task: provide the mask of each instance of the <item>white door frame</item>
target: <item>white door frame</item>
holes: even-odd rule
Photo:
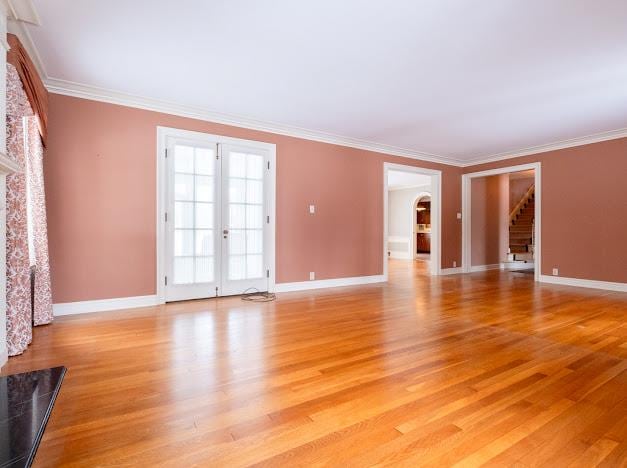
[[[201,140],[212,143],[225,143],[260,148],[267,151],[270,165],[269,176],[267,181],[268,207],[270,221],[267,232],[267,237],[264,241],[264,248],[267,252],[268,266],[269,271],[268,286],[269,291],[273,292],[275,288],[275,273],[276,259],[275,255],[276,209],[276,145],[269,143],[185,130],[167,127],[157,126],[157,136],[156,207],[156,290],[157,302],[161,304],[165,303],[165,291],[166,231],[165,215],[167,205],[166,180],[167,174],[166,155],[167,141],[168,137],[197,140]]]
[[[432,218],[431,239],[430,275],[441,275],[441,186],[442,173],[438,170],[428,169],[414,166],[383,162],[383,225],[384,229],[383,234],[383,274],[386,282],[388,279],[388,187],[388,174],[389,170],[404,172],[416,173],[431,176],[431,189],[432,207],[431,214]],[[415,257],[412,254],[411,259]]]
[[[541,162],[506,167],[464,174],[462,176],[462,272],[467,273],[471,272],[471,180],[475,178],[498,175],[528,170],[534,170],[535,183],[534,245],[534,277],[535,281],[540,281],[541,255],[541,198],[542,194],[541,187]]]

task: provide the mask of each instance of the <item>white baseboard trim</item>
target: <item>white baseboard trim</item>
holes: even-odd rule
[[[611,282],[574,278],[545,275],[540,275],[540,282],[561,285],[578,287],[598,289],[622,292],[627,292],[627,283]]]
[[[500,263],[498,264],[479,265],[471,266],[470,268],[470,272],[478,272],[492,270],[497,269],[501,269],[501,265]]]
[[[109,299],[53,304],[53,315],[58,316],[97,312],[144,307],[158,305],[159,301],[157,295],[150,295],[146,296],[142,296],[115,298]]]
[[[456,267],[454,268],[445,268],[440,270],[440,275],[448,275],[459,274],[463,273],[463,268],[461,267]]]
[[[279,283],[275,285],[275,292],[287,292],[336,287],[362,285],[384,282],[388,279],[383,275],[376,275],[374,276],[366,276],[354,277],[340,278],[321,280],[285,283]]]
[[[521,262],[504,262],[500,264],[500,268],[504,270],[506,269],[509,270],[524,270],[533,269],[534,267],[534,263],[532,262],[525,263]]]
[[[389,251],[389,258],[398,259],[411,259],[411,257],[409,253],[405,251]]]
[[[8,349],[6,343],[2,343],[0,347],[0,368],[6,364],[8,360]]]

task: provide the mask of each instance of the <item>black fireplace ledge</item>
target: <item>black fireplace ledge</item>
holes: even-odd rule
[[[59,391],[67,369],[63,367],[54,367],[29,372],[0,377],[0,468],[9,467],[14,468],[31,466]]]

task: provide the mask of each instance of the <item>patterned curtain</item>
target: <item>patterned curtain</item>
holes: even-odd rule
[[[31,264],[30,257],[35,258],[35,325],[49,323],[52,319],[50,286],[42,163],[43,148],[39,134],[37,122],[15,67],[9,64],[7,68],[7,154],[21,167],[21,172],[7,176],[6,199],[6,216],[7,230],[6,234],[7,290],[7,338],[8,352],[10,356],[21,354],[32,341]],[[29,200],[32,213],[33,222],[31,226],[33,252],[29,252],[28,212]]]
[[[53,319],[51,285],[48,248],[47,219],[45,197],[43,167],[43,145],[39,129],[39,121],[35,116],[26,117],[26,134],[25,143],[27,170],[29,219],[31,224],[31,257],[34,261],[33,310],[35,326],[51,323]]]

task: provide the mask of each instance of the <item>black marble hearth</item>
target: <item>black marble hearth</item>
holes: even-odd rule
[[[0,467],[29,467],[33,460],[66,371],[66,367],[57,367],[0,377]]]

